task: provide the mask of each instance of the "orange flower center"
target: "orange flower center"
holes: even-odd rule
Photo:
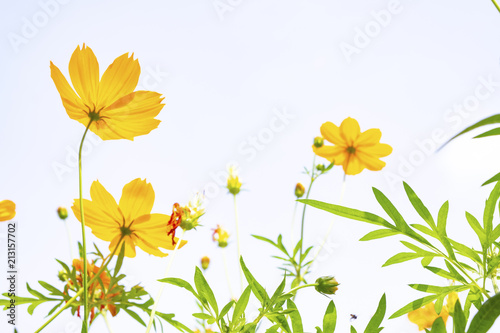
[[[352,147],[354,146],[350,146],[346,148],[346,151],[350,154],[354,154],[356,152],[356,148]]]

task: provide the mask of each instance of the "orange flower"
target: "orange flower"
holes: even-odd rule
[[[140,73],[140,67],[138,61],[133,59],[133,55],[124,54],[114,60],[99,79],[99,64],[92,50],[84,44],[82,48],[78,46],[72,54],[69,64],[69,73],[74,90],[59,69],[51,62],[51,76],[61,97],[63,105],[69,117],[87,126],[92,121],[89,129],[104,140],[123,139],[133,140],[134,137],[147,134],[158,126],[160,121],[155,118],[163,107],[161,94],[150,91],[134,91],[137,85]]]
[[[370,129],[361,133],[358,122],[352,118],[346,118],[339,127],[330,122],[324,123],[320,129],[322,136],[329,142],[334,144],[334,146],[323,145],[319,147],[313,144],[313,150],[316,155],[323,157],[337,165],[342,165],[346,175],[354,175],[358,174],[366,168],[373,171],[379,171],[387,164],[379,159],[380,158],[389,155],[392,151],[392,147],[386,144],[379,143],[381,136],[381,131],[378,129]]]
[[[0,222],[7,221],[12,219],[15,217],[16,213],[15,209],[16,207],[15,203],[9,200],[2,200],[4,201],[0,201]]]
[[[408,315],[409,320],[414,323],[418,325],[419,330],[423,330],[427,328],[431,328],[434,322],[438,317],[442,318],[445,324],[448,318],[449,314],[446,306],[443,307],[439,315],[436,313],[434,303],[429,303],[423,307],[410,312]]]
[[[125,245],[125,257],[136,257],[136,245],[144,251],[155,256],[164,257],[169,255],[159,250],[159,248],[174,250],[176,238],[167,236],[172,232],[172,226],[168,225],[171,216],[160,214],[151,214],[154,202],[155,194],[151,184],[138,178],[124,186],[121,198],[118,205],[112,196],[98,181],[94,181],[90,190],[91,200],[83,200],[85,216],[85,224],[92,229],[92,233],[100,239],[111,242],[109,248],[112,253],[122,238]],[[75,215],[80,221],[80,209],[79,200],[75,199],[72,208]],[[179,248],[187,242],[182,241]]]

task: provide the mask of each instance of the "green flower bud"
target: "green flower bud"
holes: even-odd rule
[[[301,183],[297,183],[295,189],[295,195],[297,198],[301,198],[305,193],[305,188]]]
[[[320,148],[322,147],[324,143],[324,139],[323,138],[318,136],[314,138],[314,145],[316,148]]]
[[[63,207],[59,207],[57,210],[58,215],[60,218],[60,219],[64,220],[68,217],[68,213],[67,209]]]
[[[201,265],[204,270],[205,270],[209,267],[210,259],[208,256],[205,256],[201,258]]]
[[[339,284],[333,276],[324,276],[326,277],[321,277],[317,279],[315,283],[317,284],[315,287],[316,291],[325,295],[330,295],[334,294],[338,290],[338,286]]]
[[[316,169],[321,172],[323,172],[326,168],[324,164],[318,164],[317,166],[316,164]]]

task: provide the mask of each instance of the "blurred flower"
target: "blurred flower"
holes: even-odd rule
[[[342,165],[346,175],[356,175],[366,168],[373,171],[379,171],[387,164],[379,159],[380,158],[389,155],[392,151],[392,147],[386,144],[379,143],[381,136],[381,131],[378,129],[370,129],[364,132],[360,132],[360,128],[358,122],[352,118],[346,118],[339,127],[330,122],[324,123],[320,129],[322,136],[329,142],[334,144],[334,146],[323,146],[319,148],[313,145],[313,150],[317,155],[325,158],[336,165]]]
[[[60,219],[65,220],[68,216],[68,212],[66,208],[64,207],[59,207],[57,210],[58,215]]]
[[[324,142],[324,138],[319,136],[314,138],[314,141],[313,145],[317,148],[321,148],[323,146]]]
[[[408,317],[410,321],[418,325],[419,330],[423,330],[427,328],[431,328],[434,322],[438,317],[442,318],[445,324],[448,318],[449,314],[446,307],[444,305],[439,316],[437,313],[436,314],[434,303],[429,303],[423,307],[412,311],[408,313]]]
[[[0,222],[5,221],[11,220],[15,217],[16,213],[15,209],[16,207],[15,203],[9,200],[2,200],[4,201],[0,201]]]
[[[218,242],[218,246],[223,248],[227,246],[228,244],[229,233],[219,225],[218,224],[216,229],[212,229],[214,230],[213,235],[213,240],[217,242]]]
[[[124,186],[119,205],[109,192],[97,181],[93,182],[90,190],[91,200],[83,200],[85,215],[85,224],[92,229],[92,233],[100,239],[111,242],[109,248],[112,253],[122,237],[125,245],[125,256],[134,258],[136,254],[135,245],[150,254],[161,257],[169,255],[159,250],[161,248],[174,250],[176,240],[173,233],[172,240],[167,236],[176,230],[169,222],[170,216],[162,214],[151,214],[155,195],[152,186],[144,180],[137,178]],[[80,220],[80,209],[79,200],[76,199],[72,207],[75,216]],[[180,248],[187,242],[182,241]]]
[[[207,256],[205,256],[201,258],[201,265],[204,270],[206,270],[209,266],[210,262],[210,258]]]
[[[172,243],[175,247],[176,242],[175,239],[175,233],[177,228],[181,225],[183,212],[182,209],[178,203],[175,203],[173,206],[172,214],[167,224],[167,235],[172,237]]]
[[[317,284],[315,287],[316,291],[317,291],[323,294],[328,295],[334,294],[338,290],[338,286],[339,284],[333,276],[325,276],[317,279],[315,282]]]
[[[158,126],[160,121],[154,118],[158,115],[164,105],[160,94],[152,91],[134,91],[137,85],[140,73],[140,66],[137,60],[133,60],[133,54],[129,57],[127,53],[116,58],[99,80],[99,64],[92,50],[84,44],[82,48],[78,46],[72,54],[69,64],[69,73],[74,90],[70,85],[59,69],[51,62],[51,76],[61,97],[63,105],[70,118],[79,122],[86,126],[92,121],[89,129],[104,140],[123,139],[133,140],[134,137],[147,134]]]
[[[295,195],[297,198],[301,198],[305,193],[305,188],[301,183],[297,183],[295,189]]]
[[[241,188],[242,184],[239,179],[238,174],[236,168],[236,166],[232,165],[228,167],[228,169],[229,175],[227,181],[227,188],[231,194],[236,195],[239,193]]]
[[[194,195],[186,206],[182,207],[182,220],[180,226],[183,229],[187,231],[197,227],[199,224],[199,218],[205,213],[204,204],[205,199],[204,195],[198,192]]]
[[[448,313],[453,316],[454,312],[455,304],[459,298],[458,297],[458,293],[454,292],[452,292],[447,295],[447,299],[446,306]]]

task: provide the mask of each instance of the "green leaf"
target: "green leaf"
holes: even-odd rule
[[[437,230],[438,234],[442,237],[446,237],[447,236],[446,231],[447,219],[449,207],[449,203],[447,200],[441,207],[438,213],[438,217]]]
[[[200,301],[202,301],[200,297],[193,288],[188,282],[182,279],[178,278],[166,278],[158,280],[159,282],[168,283],[185,289],[189,291]]]
[[[470,285],[456,285],[441,287],[442,286],[437,286],[422,284],[409,284],[410,287],[416,290],[429,293],[440,294],[445,294],[445,295],[452,292],[460,292],[466,290],[470,288]],[[421,306],[428,304],[426,303]]]
[[[432,216],[429,211],[426,207],[421,200],[409,185],[405,182],[403,182],[404,188],[407,195],[414,208],[417,212],[431,228],[432,230],[436,230],[436,225]]]
[[[334,333],[336,324],[337,316],[336,308],[334,302],[330,301],[327,307],[323,320],[323,333]]]
[[[465,333],[467,321],[466,319],[459,300],[457,300],[454,307],[453,320],[454,328],[454,332],[457,333]]]
[[[226,304],[221,311],[217,319],[218,320],[219,320],[225,316],[230,310],[235,302],[232,300]]]
[[[471,214],[467,212],[466,213],[466,218],[469,224],[473,230],[474,230],[478,237],[480,241],[482,247],[485,248],[486,246],[486,236],[485,231],[480,224],[476,218]]]
[[[219,312],[218,310],[218,306],[213,292],[208,283],[204,277],[203,274],[199,268],[200,267],[195,267],[195,273],[194,280],[196,288],[200,296],[206,299],[212,308],[215,312],[215,314],[217,317]]]
[[[249,299],[251,291],[251,287],[250,285],[246,287],[246,288],[236,303],[233,313],[232,320],[233,324],[234,323],[239,319],[244,312],[248,304]]]
[[[484,231],[486,235],[486,247],[489,247],[495,239],[490,239],[490,235],[492,234],[493,228],[492,224],[496,205],[500,197],[500,182],[495,185],[495,186],[491,192],[486,202],[484,212],[483,219],[484,227]]]
[[[259,284],[250,272],[246,266],[242,257],[240,257],[240,261],[241,267],[247,280],[247,281],[251,287],[252,291],[257,298],[261,303],[264,307],[269,299],[269,297],[267,293],[263,287]]]
[[[372,188],[374,194],[376,199],[384,210],[395,223],[396,227],[402,232],[407,233],[410,229],[403,217],[392,203],[382,192],[375,188]]]
[[[423,268],[425,268],[437,275],[443,277],[447,279],[454,280],[458,280],[454,275],[447,271],[437,267],[430,266],[426,266]]]
[[[127,308],[121,308],[134,319],[138,322],[145,327],[147,326],[140,316],[136,313],[132,311]]]
[[[303,333],[303,329],[302,320],[299,312],[294,302],[290,299],[288,299],[287,302],[287,308],[295,310],[289,314],[291,320],[293,333]]]
[[[350,328],[350,333],[357,333],[356,329],[351,325]]]
[[[308,199],[303,199],[298,201],[316,208],[321,209],[336,215],[360,221],[385,227],[389,229],[396,229],[394,226],[381,217],[374,214],[353,209],[337,205],[330,204],[314,200]]]
[[[370,320],[364,332],[365,333],[370,333],[379,332],[381,324],[385,315],[386,309],[386,296],[384,293],[379,302],[379,303],[378,307],[375,313]]]
[[[116,277],[120,270],[123,262],[125,251],[125,242],[124,242],[121,247],[120,252],[118,256],[114,270],[113,277]]]
[[[278,333],[278,331],[280,327],[280,325],[278,324],[276,324],[272,326],[266,330],[266,333]]]
[[[383,267],[388,266],[394,264],[400,263],[414,259],[422,257],[428,257],[428,255],[426,255],[410,252],[403,252],[395,255],[387,260],[382,266]],[[433,254],[434,257],[437,254]]]
[[[256,235],[250,235],[253,237],[257,239],[268,243],[276,247],[278,247],[277,244],[273,241],[269,239],[262,236]]]
[[[360,241],[366,241],[371,240],[378,239],[399,234],[401,234],[399,231],[391,229],[379,229],[374,231],[370,232],[361,238]]]
[[[487,131],[472,138],[480,138],[492,136],[500,135],[500,128],[496,128]]]
[[[458,137],[468,132],[480,127],[497,123],[500,123],[500,114],[498,114],[486,118],[468,127],[453,137],[444,144],[443,147],[448,143]]]
[[[316,329],[316,333],[323,333],[323,332],[320,327],[316,326],[315,329]]]
[[[486,333],[493,325],[497,318],[500,314],[500,292],[490,298],[484,302],[477,313],[472,320],[467,333]]]
[[[446,333],[446,326],[442,318],[443,317],[439,317],[435,319],[431,329],[431,333]]]
[[[214,319],[213,316],[210,315],[206,313],[192,313],[193,317],[204,320],[211,320],[209,319],[213,320]]]
[[[430,295],[432,296],[427,296],[416,300],[411,302],[397,311],[388,318],[390,319],[396,318],[398,317],[420,308],[432,302],[437,299],[440,295]]]
[[[274,305],[274,304],[280,295],[281,296],[283,292],[286,285],[286,275],[285,275],[281,283],[273,294],[269,303],[270,303],[269,305],[270,307]]]
[[[472,260],[478,264],[481,265],[483,264],[479,256],[474,250],[469,247],[464,245],[449,238],[447,238],[454,248],[462,255]]]
[[[500,180],[500,173],[498,173],[492,177],[482,184],[481,186],[484,186]]]
[[[65,294],[55,287],[43,281],[38,281],[39,284],[46,289],[51,292],[51,295],[61,296],[64,297],[65,295]]]

